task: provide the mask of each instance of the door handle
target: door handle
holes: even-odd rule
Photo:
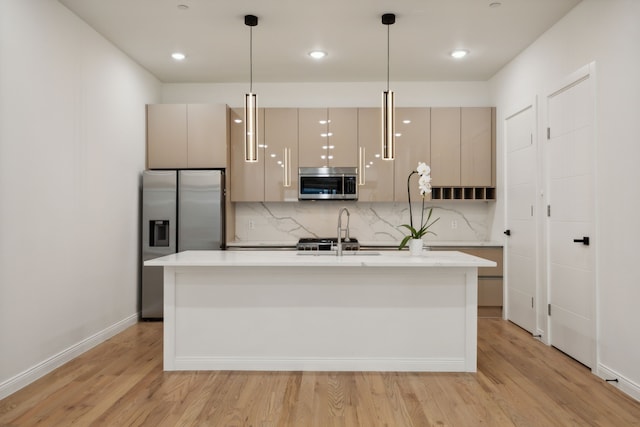
[[[509,229],[506,230],[502,233],[508,236],[512,235],[511,234],[511,230]]]
[[[586,236],[581,239],[573,239],[573,242],[579,243],[583,243],[585,246],[589,246],[590,244],[590,238],[587,236]]]

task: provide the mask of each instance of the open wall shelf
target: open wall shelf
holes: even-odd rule
[[[496,195],[495,187],[432,187],[431,200],[470,200],[491,201],[495,201]]]

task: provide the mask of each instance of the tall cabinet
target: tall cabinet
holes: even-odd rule
[[[380,108],[359,108],[358,113],[358,152],[359,200],[367,202],[386,202],[393,201],[394,186],[393,181],[394,162],[381,159],[381,125],[382,121]]]
[[[265,112],[264,127],[264,159],[264,201],[268,202],[291,201],[298,201],[298,108],[267,108]]]
[[[492,172],[493,166],[494,148],[492,144],[493,121],[492,116],[493,109],[486,107],[479,107],[475,108],[462,108],[460,120],[460,163],[461,167],[460,184],[463,186],[484,186],[488,187],[495,185]]]
[[[408,201],[408,191],[407,182],[409,174],[417,168],[418,162],[423,162],[433,168],[431,156],[431,108],[396,108],[396,154],[393,179],[394,183],[394,202]],[[409,184],[409,189],[412,201],[422,200],[419,190],[417,176],[413,176]],[[430,195],[425,195],[425,200],[430,200]]]
[[[432,185],[437,187],[446,186],[460,186],[460,173],[461,169],[460,160],[461,150],[460,139],[461,131],[460,126],[461,108],[431,108],[431,137],[432,177]]]
[[[245,162],[244,133],[244,125],[243,121],[244,111],[242,108],[236,109],[230,109],[229,119],[230,133],[230,181],[228,188],[231,202],[258,202],[264,200],[264,181],[265,161],[264,138],[264,109],[258,109],[258,162]]]

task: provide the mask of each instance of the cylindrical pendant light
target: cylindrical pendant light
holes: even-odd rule
[[[257,94],[253,93],[252,82],[252,77],[253,73],[252,48],[253,41],[252,34],[253,27],[258,25],[258,18],[254,15],[245,15],[245,25],[250,27],[250,88],[249,93],[245,94],[244,108],[245,146],[245,162],[258,162],[258,138],[257,107]]]
[[[382,24],[387,25],[387,90],[383,92],[382,99],[382,160],[393,160],[395,157],[395,108],[394,93],[389,90],[390,47],[389,26],[395,23],[395,14],[390,13],[382,14]]]

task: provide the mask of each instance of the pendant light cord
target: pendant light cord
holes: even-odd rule
[[[390,66],[390,29],[390,25],[387,25],[387,92],[389,92],[389,86]]]
[[[253,50],[252,47],[253,44],[252,39],[253,41],[252,34],[253,28],[251,25],[250,30],[250,91],[248,92],[253,93],[252,88],[252,83],[253,67],[252,56],[253,58],[252,51]]]

